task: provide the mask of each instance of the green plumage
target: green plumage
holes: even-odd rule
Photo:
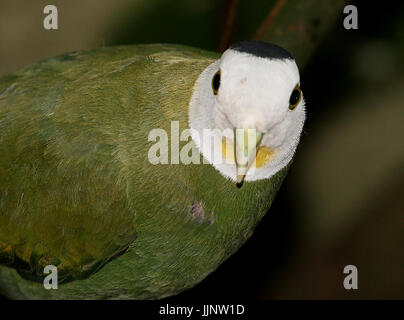
[[[194,84],[200,73],[217,58],[218,54],[184,46],[170,45],[139,45],[98,49],[92,51],[71,53],[47,60],[0,79],[0,293],[12,298],[77,299],[114,298],[159,298],[177,293],[196,284],[214,270],[249,238],[257,224],[269,208],[287,170],[283,170],[270,179],[244,183],[241,189],[225,178],[210,165],[152,165],[148,159],[148,150],[155,142],[148,142],[148,133],[155,128],[162,128],[169,133],[171,120],[179,121],[180,131],[188,127],[188,106]],[[57,266],[61,283],[58,290],[45,290],[42,283],[43,268],[50,264]]]

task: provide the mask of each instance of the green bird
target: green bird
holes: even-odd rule
[[[249,41],[232,45],[222,55],[188,46],[161,44],[108,47],[70,53],[35,64],[0,79],[0,293],[10,298],[35,299],[157,299],[177,294],[196,285],[245,243],[269,208],[285,176],[299,141],[305,118],[305,107],[300,86],[298,66],[289,52],[273,44]],[[46,270],[50,266],[56,271],[51,273]]]

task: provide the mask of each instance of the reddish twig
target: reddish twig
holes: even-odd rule
[[[219,52],[223,52],[227,49],[230,44],[232,38],[232,34],[234,29],[235,21],[239,0],[227,0],[226,3],[224,18],[223,32],[219,43]]]
[[[261,40],[262,38],[273,24],[280,11],[286,2],[288,0],[278,0],[267,16],[264,20],[262,24],[261,24],[253,38],[255,40]]]

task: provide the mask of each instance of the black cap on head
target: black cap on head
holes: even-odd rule
[[[294,60],[293,56],[286,50],[274,44],[265,42],[257,41],[243,41],[231,45],[229,48],[236,51],[243,52],[259,57],[263,58],[280,59],[287,59]]]

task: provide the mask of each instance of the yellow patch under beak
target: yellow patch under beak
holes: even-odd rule
[[[250,167],[260,168],[266,165],[272,158],[275,153],[273,149],[266,146],[259,146],[257,152],[256,157]],[[234,143],[232,139],[223,137],[222,140],[222,156],[227,164],[235,164]]]
[[[222,155],[226,163],[231,164],[236,164],[237,172],[237,183],[241,184],[243,181],[248,171],[252,168],[260,168],[266,165],[272,158],[275,153],[273,149],[266,146],[259,146],[262,140],[263,134],[253,129],[237,129],[235,132],[235,136],[236,144],[230,138],[222,138]]]

